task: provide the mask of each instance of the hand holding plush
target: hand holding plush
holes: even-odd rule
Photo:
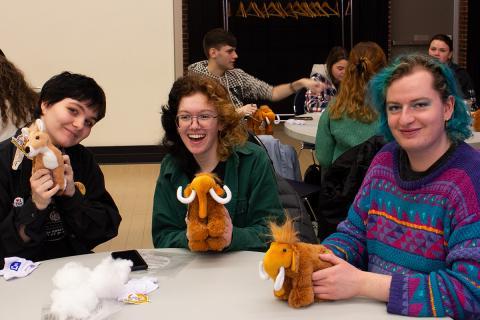
[[[316,245],[307,243],[299,242],[298,238],[291,219],[288,218],[283,226],[279,226],[274,223],[270,223],[270,228],[274,239],[260,264],[260,277],[265,280],[269,278],[274,279],[274,295],[278,298],[284,300],[288,300],[288,304],[292,307],[297,308],[310,305],[316,300],[314,293],[312,275],[314,271],[332,266],[331,264],[320,259],[319,254],[332,252],[322,245]]]
[[[59,190],[56,195],[61,195],[65,189],[66,185],[66,181],[64,175],[64,161],[60,150],[52,144],[50,137],[45,131],[45,127],[43,122],[41,119],[37,119],[29,128],[22,128],[22,134],[28,138],[27,142],[25,146],[25,151],[27,155],[32,161],[32,174],[36,172],[37,170],[45,168],[50,170],[53,178],[54,184],[59,186]]]
[[[182,196],[182,187],[177,188],[177,199],[184,204],[188,204],[187,219],[187,235],[189,248],[193,251],[206,251],[210,250],[219,251],[223,250],[231,242],[231,222],[229,214],[224,205],[231,200],[231,192],[227,186],[221,188],[219,184],[219,180],[214,174],[208,173],[199,173],[185,189]],[[225,198],[220,198],[224,193],[226,193]],[[228,235],[228,230],[230,230],[230,235]]]

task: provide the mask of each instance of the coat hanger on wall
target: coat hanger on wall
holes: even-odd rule
[[[251,0],[248,5],[246,11],[247,16],[251,16],[261,18],[265,18],[265,16],[258,7],[257,3],[253,0]]]
[[[309,3],[311,8],[313,12],[314,11],[317,17],[329,17],[330,15],[323,9],[318,1],[317,1]]]
[[[347,2],[347,7],[346,7],[344,15],[347,16],[351,14],[351,1],[349,0]]]
[[[306,11],[305,10],[303,6],[302,6],[298,0],[297,0],[293,3],[292,7],[293,6],[294,13],[298,16],[307,17],[311,17],[311,15]]]
[[[331,7],[327,1],[324,1],[321,6],[325,11],[330,12],[330,15],[335,15],[339,17],[340,17],[340,15],[338,9],[338,2],[336,2],[336,10]]]
[[[272,1],[271,0],[267,6],[266,11],[269,17],[278,17],[285,18],[286,16],[282,10],[277,6],[276,2]]]
[[[235,16],[246,18],[247,18],[247,14],[245,8],[245,7],[242,1],[240,0],[239,3],[239,5],[236,13]]]

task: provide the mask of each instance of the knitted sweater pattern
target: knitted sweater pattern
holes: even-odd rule
[[[326,168],[331,166],[335,160],[348,150],[360,144],[376,134],[377,134],[379,121],[377,120],[371,123],[364,123],[344,115],[341,119],[331,120],[327,109],[320,117],[317,129],[315,144],[316,156],[321,166]]]
[[[345,221],[340,224],[336,232],[323,242],[337,255],[359,268],[377,273],[392,275],[389,300],[387,307],[388,312],[412,316],[450,316],[456,319],[478,319],[480,315],[480,202],[480,153],[462,142],[448,159],[428,175],[415,181],[406,181],[399,178],[398,145],[394,142],[384,147],[377,155],[373,161]]]

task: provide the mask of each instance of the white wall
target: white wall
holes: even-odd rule
[[[88,146],[156,145],[163,134],[160,122],[160,106],[165,102],[170,88],[174,80],[174,29],[173,0],[49,0],[37,1],[17,0],[13,1],[1,0],[0,4],[2,15],[0,22],[0,47],[11,61],[24,72],[28,81],[35,87],[39,87],[53,75],[65,70],[85,74],[94,78],[105,90],[107,98],[107,116],[94,127],[90,137],[83,142]]]

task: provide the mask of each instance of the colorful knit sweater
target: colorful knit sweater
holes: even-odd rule
[[[375,157],[370,167],[345,221],[340,224],[336,232],[322,243],[333,250],[335,254],[361,269],[377,273],[392,275],[389,300],[387,307],[388,312],[412,316],[450,316],[456,319],[480,319],[480,153],[462,142],[447,160],[427,176],[414,181],[406,181],[399,178],[398,145],[394,142],[384,147]]]

